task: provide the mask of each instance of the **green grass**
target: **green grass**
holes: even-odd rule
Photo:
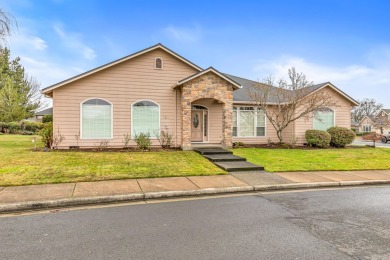
[[[192,176],[226,174],[226,173],[195,152],[187,151],[149,152],[91,152],[69,151],[55,151],[45,152],[32,150],[34,146],[31,140],[32,136],[10,135],[0,135],[0,186],[39,184],[105,180],[133,178],[168,177],[179,176]],[[42,147],[41,142],[37,145]]]
[[[390,169],[390,149],[380,148],[367,148],[345,149],[321,149],[309,150],[287,149],[269,149],[247,148],[233,149],[234,154],[240,156],[245,157],[250,162],[264,166],[267,171],[274,172],[299,171],[325,171],[348,170],[377,170]]]

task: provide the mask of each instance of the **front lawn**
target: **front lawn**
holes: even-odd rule
[[[69,151],[52,151],[48,152],[38,151],[32,151],[33,145],[31,136],[11,135],[0,135],[0,186],[20,185],[90,181],[132,178],[166,177],[181,176],[209,175],[226,174],[225,172],[195,152],[187,151],[149,152],[91,152]],[[38,146],[43,146],[40,142]]]
[[[348,170],[373,170],[390,169],[390,149],[378,148],[322,149],[307,150],[291,149],[270,149],[248,148],[233,149],[234,154],[240,156],[245,157],[250,162],[264,166],[266,171],[275,172],[298,171],[325,171]]]

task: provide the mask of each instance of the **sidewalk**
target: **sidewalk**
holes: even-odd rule
[[[272,173],[263,171],[251,172],[237,172],[227,175],[181,177],[138,179],[117,180],[105,181],[39,185],[4,187],[0,187],[0,212],[15,211],[42,208],[59,207],[98,203],[127,201],[186,196],[191,196],[238,192],[247,192],[271,190],[296,189],[322,187],[380,184],[390,184],[390,170],[377,170],[373,171],[346,171],[312,172],[294,172]]]

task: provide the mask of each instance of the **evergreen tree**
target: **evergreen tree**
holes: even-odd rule
[[[0,48],[0,121],[8,122],[13,121],[19,121],[31,117],[37,109],[42,106],[41,96],[38,83],[36,82],[34,78],[28,76],[20,62],[20,58],[18,57],[10,61],[10,51],[6,48]]]

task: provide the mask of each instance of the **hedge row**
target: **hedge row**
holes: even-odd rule
[[[38,122],[24,121],[20,121],[22,122],[0,122],[0,131],[1,133],[20,134],[34,134],[41,130],[43,128],[43,124]]]
[[[356,135],[353,131],[347,128],[341,127],[331,127],[327,131],[313,130],[309,130],[305,132],[305,137],[309,146],[316,147],[325,148],[329,146],[338,147],[344,147],[349,144],[351,144],[354,140]]]

